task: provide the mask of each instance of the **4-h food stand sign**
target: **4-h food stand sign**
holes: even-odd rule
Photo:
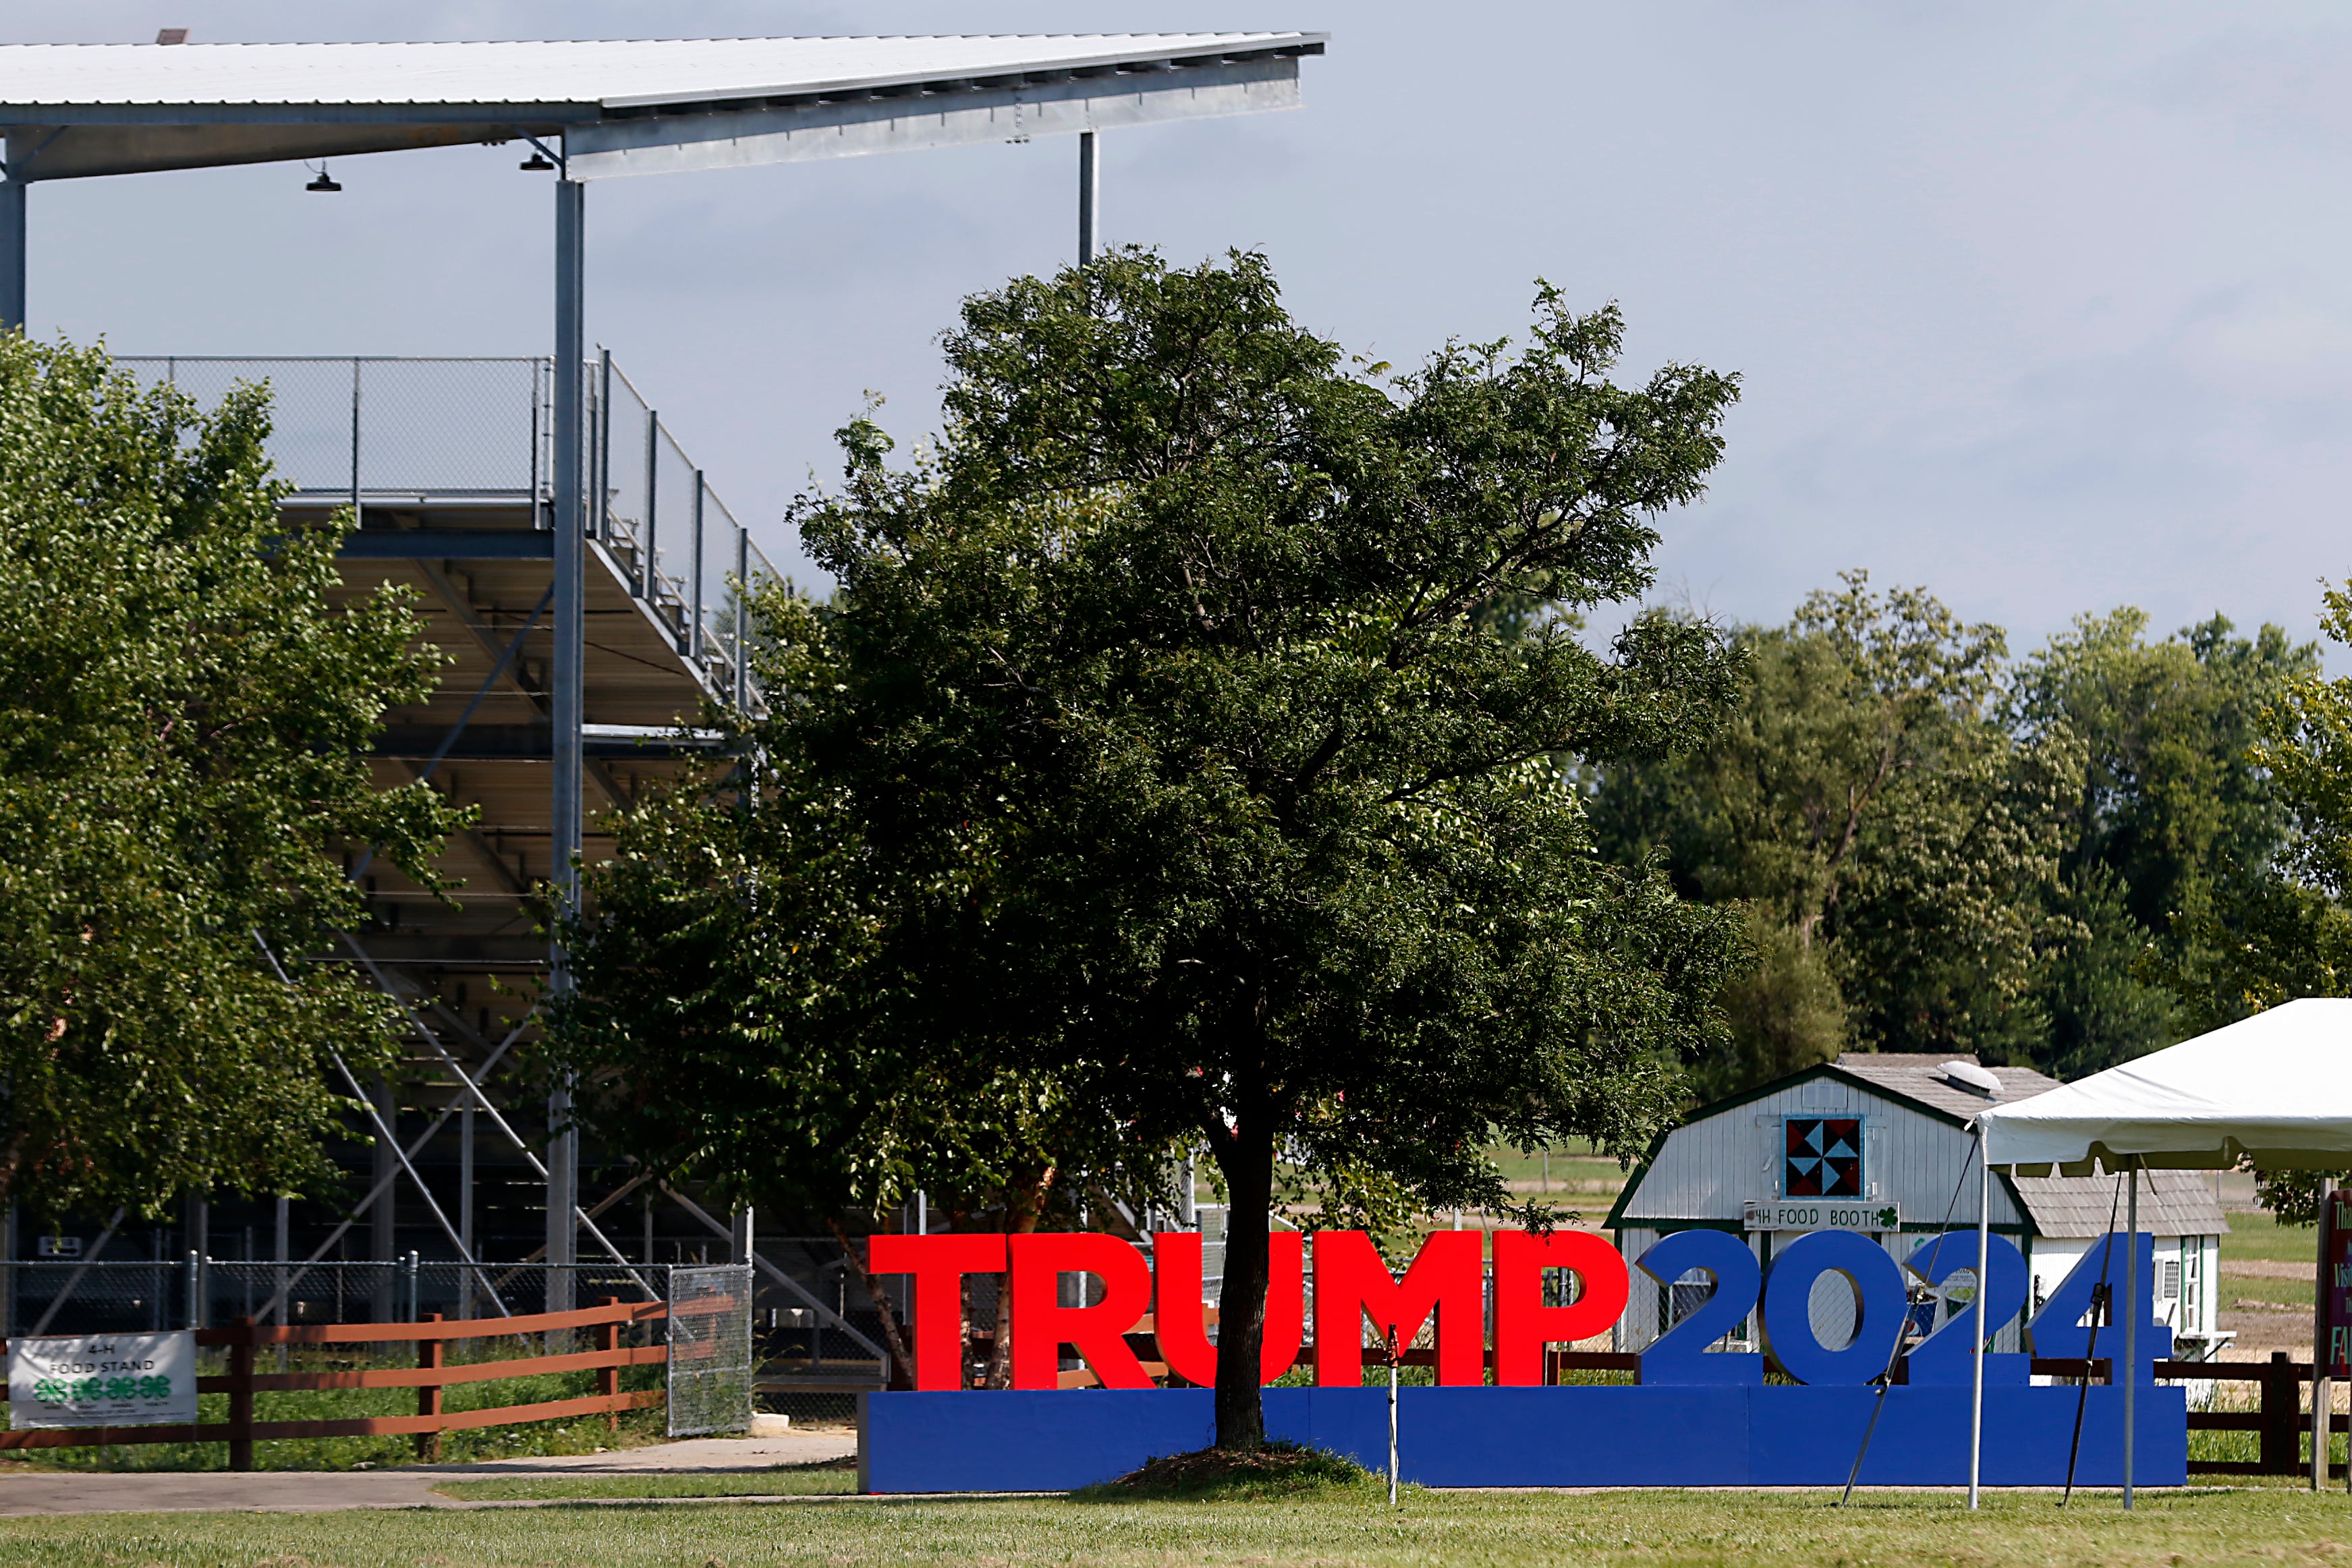
[[[12,1428],[125,1426],[196,1422],[197,1409],[194,1336],[192,1331],[162,1333],[24,1337],[8,1341],[9,1415]]]
[[[1780,1250],[1767,1270],[1736,1234],[1696,1228],[1666,1235],[1633,1261],[1652,1289],[1702,1272],[1713,1293],[1640,1355],[1636,1384],[1550,1385],[1543,1382],[1545,1348],[1607,1332],[1625,1307],[1634,1277],[1614,1247],[1588,1232],[1492,1232],[1491,1345],[1486,1289],[1486,1232],[1434,1233],[1400,1279],[1362,1232],[1317,1232],[1312,1239],[1313,1336],[1308,1340],[1307,1237],[1276,1233],[1260,1373],[1269,1384],[1310,1352],[1314,1385],[1265,1390],[1266,1434],[1332,1449],[1379,1468],[1387,1456],[1387,1389],[1364,1386],[1365,1321],[1410,1343],[1434,1315],[1435,1386],[1402,1390],[1401,1462],[1404,1479],[1435,1486],[1824,1485],[1845,1482],[1870,1434],[1859,1479],[1869,1484],[1952,1485],[1967,1481],[1976,1302],[1899,1356],[1906,1314],[1906,1273],[1934,1288],[1975,1267],[1977,1235],[1922,1236],[1901,1265],[1875,1239],[1851,1230],[1810,1233]],[[1151,1262],[1124,1238],[1104,1234],[875,1236],[870,1268],[912,1277],[914,1389],[861,1396],[861,1487],[873,1492],[1045,1489],[1087,1485],[1213,1441],[1215,1352],[1203,1323],[1200,1235],[1158,1235]],[[2122,1469],[2122,1387],[2032,1386],[2028,1353],[1986,1356],[1986,1480],[1999,1485],[2063,1484],[2082,1399],[2078,1482],[2113,1485]],[[2151,1385],[2152,1363],[2170,1356],[2170,1330],[2151,1321],[2137,1333],[2136,1472],[2144,1485],[2186,1482],[2186,1391]],[[2096,1246],[2025,1326],[2033,1354],[2085,1356],[2094,1287],[2121,1278],[2126,1251],[2147,1279],[2154,1239],[2142,1233],[2134,1247]],[[962,1286],[970,1274],[1008,1275],[1011,1390],[966,1390]],[[1989,1334],[2009,1326],[2027,1308],[2027,1267],[2014,1245],[1991,1238]],[[1843,1277],[1856,1304],[1852,1340],[1832,1346],[1815,1337],[1810,1299],[1824,1273]],[[1156,1387],[1133,1342],[1148,1312],[1158,1357],[1185,1387]],[[1760,1313],[1764,1354],[1710,1350],[1751,1313]],[[1101,1388],[1058,1388],[1064,1346],[1084,1358]],[[1061,1279],[1068,1273],[1093,1277],[1086,1305],[1064,1305]],[[1549,1270],[1574,1274],[1575,1292],[1546,1291]],[[1766,1355],[1796,1383],[1766,1383]],[[2111,1331],[2097,1344],[2103,1361],[2122,1348]]]

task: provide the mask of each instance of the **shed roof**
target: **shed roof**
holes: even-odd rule
[[[1991,1100],[1956,1082],[1942,1070],[1944,1064],[1956,1061],[1980,1066],[1973,1054],[1915,1054],[1848,1051],[1841,1054],[1835,1064],[1839,1068],[1887,1091],[1967,1120],[1990,1104],[2012,1102],[2060,1087],[2060,1081],[2027,1068],[2003,1067],[1986,1068],[2002,1084],[2000,1096]]]
[[[1964,1124],[1989,1105],[2018,1103],[2063,1087],[2061,1081],[2031,1068],[2011,1067],[1987,1068],[2001,1086],[1998,1098],[1989,1098],[1958,1082],[1944,1068],[1956,1061],[1981,1067],[1974,1054],[1848,1052],[1831,1064],[1823,1064],[1694,1110],[1684,1128],[1730,1112],[1792,1084],[1824,1076],[1847,1078],[1950,1124]],[[2114,1175],[2020,1177],[1996,1173],[2014,1194],[2036,1235],[2054,1238],[2091,1237],[2106,1232],[2111,1208],[2121,1221]],[[2223,1210],[2204,1178],[2192,1172],[2152,1170],[2142,1172],[2139,1216],[2143,1228],[2161,1236],[2223,1235],[2230,1228]],[[1672,1133],[1663,1135],[1620,1194],[1606,1223],[1623,1224],[1633,1198]]]
[[[2016,1177],[2011,1184],[2039,1235],[2057,1238],[2098,1237],[2112,1228],[2122,1228],[2125,1212],[2116,1175]],[[2226,1234],[2231,1227],[2207,1178],[2195,1172],[2150,1170],[2141,1173],[2138,1215],[2141,1229],[2161,1236],[2202,1236]]]
[[[1836,1066],[1895,1095],[1968,1119],[1989,1105],[2021,1102],[2062,1087],[2061,1081],[2029,1068],[1987,1068],[2002,1086],[1998,1099],[1989,1099],[1957,1083],[1942,1068],[1954,1060],[1979,1066],[1974,1055],[1844,1052]],[[2021,1177],[2011,1184],[2037,1234],[2054,1238],[2092,1237],[2108,1231],[2111,1211],[2122,1224],[2116,1183],[2111,1175]],[[2144,1171],[2139,1193],[2142,1227],[2158,1235],[2200,1236],[2227,1233],[2228,1222],[2209,1184],[2191,1172]]]

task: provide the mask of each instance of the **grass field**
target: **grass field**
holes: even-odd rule
[[[2111,1494],[2084,1494],[2062,1513],[2047,1493],[1991,1497],[1984,1513],[1968,1515],[1958,1495],[1867,1494],[1840,1511],[1833,1493],[1409,1493],[1395,1513],[1371,1486],[1277,1502],[1113,1503],[1064,1499],[680,1506],[651,1503],[446,1512],[126,1516],[0,1520],[0,1561],[28,1568],[109,1564],[329,1568],[539,1564],[738,1568],[764,1563],[1151,1564],[1437,1564],[1477,1568],[1573,1563],[1583,1568],[1636,1564],[1909,1565],[1964,1563],[1972,1568],[2081,1563],[2116,1567],[2339,1562],[2352,1542],[2352,1500],[2284,1490],[2143,1495],[2137,1514],[2121,1515]]]
[[[433,1489],[460,1501],[849,1495],[856,1489],[855,1461],[844,1460],[805,1465],[782,1466],[768,1470],[744,1473],[609,1475],[584,1477],[529,1477],[443,1483]]]

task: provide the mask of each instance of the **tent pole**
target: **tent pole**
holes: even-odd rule
[[[1982,1129],[1977,1130],[1979,1173],[1979,1208],[1976,1272],[1977,1317],[1973,1358],[1969,1506],[1972,1511],[1979,1507],[1983,1422],[1986,1317],[1990,1303],[1984,1285],[1989,1270],[1990,1173],[1985,1155]]]
[[[2138,1365],[2137,1356],[2139,1315],[2137,1262],[2139,1226],[2137,1218],[2139,1156],[2131,1157],[2127,1168],[2126,1245],[2124,1312],[2125,1325],[2122,1458],[2123,1462],[2123,1509],[2130,1511],[2134,1506],[2134,1458],[2136,1430],[2136,1396]]]

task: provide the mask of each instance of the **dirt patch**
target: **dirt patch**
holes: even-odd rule
[[[1139,1469],[1074,1495],[1083,1500],[1105,1501],[1181,1499],[1195,1500],[1265,1498],[1369,1486],[1376,1478],[1349,1458],[1295,1443],[1275,1442],[1251,1452],[1212,1448],[1153,1458]]]

